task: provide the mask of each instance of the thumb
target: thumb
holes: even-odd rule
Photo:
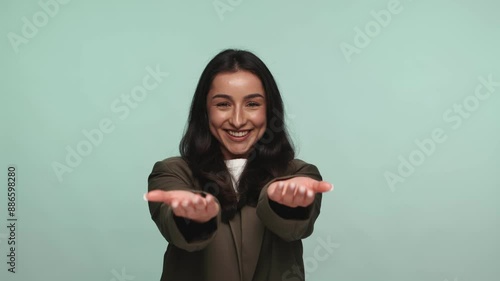
[[[333,184],[330,183],[325,181],[319,181],[313,187],[315,192],[322,192],[320,193],[327,192],[333,190],[334,187]]]
[[[161,190],[154,190],[149,192],[144,195],[144,199],[148,201],[155,202],[166,202],[170,201],[171,197],[170,195],[169,197],[169,193]]]

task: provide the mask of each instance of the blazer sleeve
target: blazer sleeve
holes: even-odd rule
[[[221,219],[220,213],[211,220],[205,223],[200,223],[184,218],[176,216],[169,205],[159,202],[148,202],[152,220],[155,222],[159,230],[166,240],[177,247],[189,251],[197,251],[206,247],[213,239],[219,226]],[[148,178],[148,191],[156,190],[158,189],[167,191],[172,190],[184,190],[202,194],[202,196],[206,194],[205,192],[195,189],[187,165],[178,164],[180,160],[175,161],[167,159],[165,160],[156,162],[151,173]]]
[[[317,192],[313,203],[306,207],[300,207],[294,208],[283,205],[269,199],[267,195],[267,190],[270,184],[276,181],[285,180],[295,177],[309,177],[319,181],[323,180],[316,166],[304,162],[300,160],[294,160],[295,164],[291,174],[273,179],[262,188],[257,205],[257,214],[264,225],[271,231],[286,241],[293,241],[305,238],[312,234],[315,222],[320,213],[322,194]]]

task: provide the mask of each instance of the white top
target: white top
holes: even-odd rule
[[[231,175],[232,183],[233,183],[233,187],[237,193],[237,186],[242,172],[247,162],[247,159],[243,158],[238,158],[236,159],[224,160],[225,163]]]

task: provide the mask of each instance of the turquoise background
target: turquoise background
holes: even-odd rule
[[[474,105],[474,93],[482,77],[500,83],[500,3],[491,0],[461,1],[319,1],[222,0],[214,3],[229,9],[218,13],[212,0],[182,1],[72,1],[57,3],[58,10],[35,32],[18,45],[11,42],[12,33],[23,36],[24,17],[33,24],[35,14],[43,24],[43,8],[37,1],[1,1],[0,7],[0,106],[1,141],[0,154],[1,179],[0,202],[0,280],[84,281],[159,280],[166,243],[151,220],[142,195],[147,190],[147,178],[155,161],[176,155],[197,80],[208,60],[225,47],[250,49],[263,59],[275,76],[285,101],[289,128],[300,158],[317,166],[325,179],[335,184],[335,190],[325,195],[322,210],[313,235],[303,241],[308,280],[453,281],[500,280],[500,178],[500,85],[493,87],[490,95]],[[17,274],[6,271],[7,166],[17,166]],[[66,149],[86,140],[82,130],[95,130],[103,119],[109,119],[114,128],[60,181],[53,169],[54,161],[65,165]],[[140,84],[148,74],[147,67],[170,73],[124,118],[112,110],[111,104]],[[431,138],[433,130],[440,129],[447,138],[425,156],[415,142]],[[411,175],[403,176],[397,171],[402,161],[423,154]],[[398,6],[389,21],[378,23],[371,11],[377,12]],[[454,105],[468,103],[467,119],[454,111]],[[361,44],[357,29],[374,35]],[[336,243],[334,252],[322,247],[321,240]],[[358,51],[349,56],[340,48],[349,44]],[[402,178],[393,185],[386,178],[387,172]],[[321,251],[321,259],[314,252]]]

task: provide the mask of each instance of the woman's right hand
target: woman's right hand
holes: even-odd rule
[[[192,220],[201,223],[207,222],[217,215],[220,209],[219,205],[211,194],[208,194],[204,197],[200,194],[188,191],[180,190],[165,191],[161,190],[154,190],[145,194],[145,200],[153,202],[162,202],[171,206],[173,213],[177,216]]]

